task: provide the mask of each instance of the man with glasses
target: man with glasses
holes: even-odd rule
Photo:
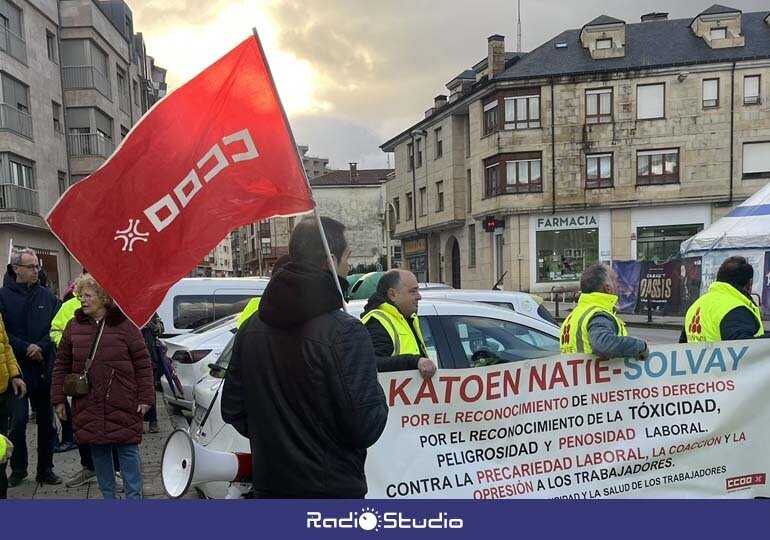
[[[13,251],[0,293],[0,310],[12,349],[21,369],[27,388],[27,396],[20,398],[12,398],[9,438],[14,446],[14,451],[10,461],[11,473],[8,479],[9,487],[19,486],[28,474],[28,454],[26,440],[26,429],[29,418],[30,403],[37,416],[38,441],[37,482],[47,484],[58,484],[62,481],[53,471],[53,421],[50,394],[51,377],[55,358],[55,349],[49,334],[52,320],[60,306],[60,302],[51,291],[39,283],[40,263],[34,251],[30,249]]]

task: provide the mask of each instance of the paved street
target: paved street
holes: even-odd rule
[[[145,498],[165,498],[160,473],[160,468],[163,446],[167,438],[176,426],[186,427],[187,421],[181,416],[172,414],[166,407],[161,394],[157,395],[159,425],[161,430],[158,434],[145,433],[140,447],[142,459]],[[36,469],[36,425],[31,423],[28,427],[27,441],[28,441],[30,462],[28,470],[29,475],[20,486],[8,489],[8,498],[13,499],[101,499],[101,493],[96,481],[77,488],[67,488],[64,483],[54,486],[38,486],[34,480]],[[65,480],[81,469],[79,454],[76,450],[64,453],[54,454],[54,472]],[[196,492],[192,490],[185,498],[197,498]],[[149,424],[145,423],[145,431]]]

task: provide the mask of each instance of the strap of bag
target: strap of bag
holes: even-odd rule
[[[98,324],[97,334],[91,348],[89,355],[87,359],[85,368],[83,373],[85,374],[89,371],[94,359],[94,357],[104,330],[104,317]]]

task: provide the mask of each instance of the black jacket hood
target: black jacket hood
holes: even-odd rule
[[[333,274],[313,266],[300,263],[290,262],[272,277],[262,297],[258,313],[259,317],[266,325],[285,328],[300,325],[322,314],[342,308],[343,302],[335,285]],[[343,293],[346,293],[348,286],[347,280],[339,278]]]

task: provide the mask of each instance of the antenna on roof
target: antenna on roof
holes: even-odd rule
[[[517,53],[522,53],[522,41],[521,18],[521,0],[518,0],[517,5],[518,3],[517,18]]]

